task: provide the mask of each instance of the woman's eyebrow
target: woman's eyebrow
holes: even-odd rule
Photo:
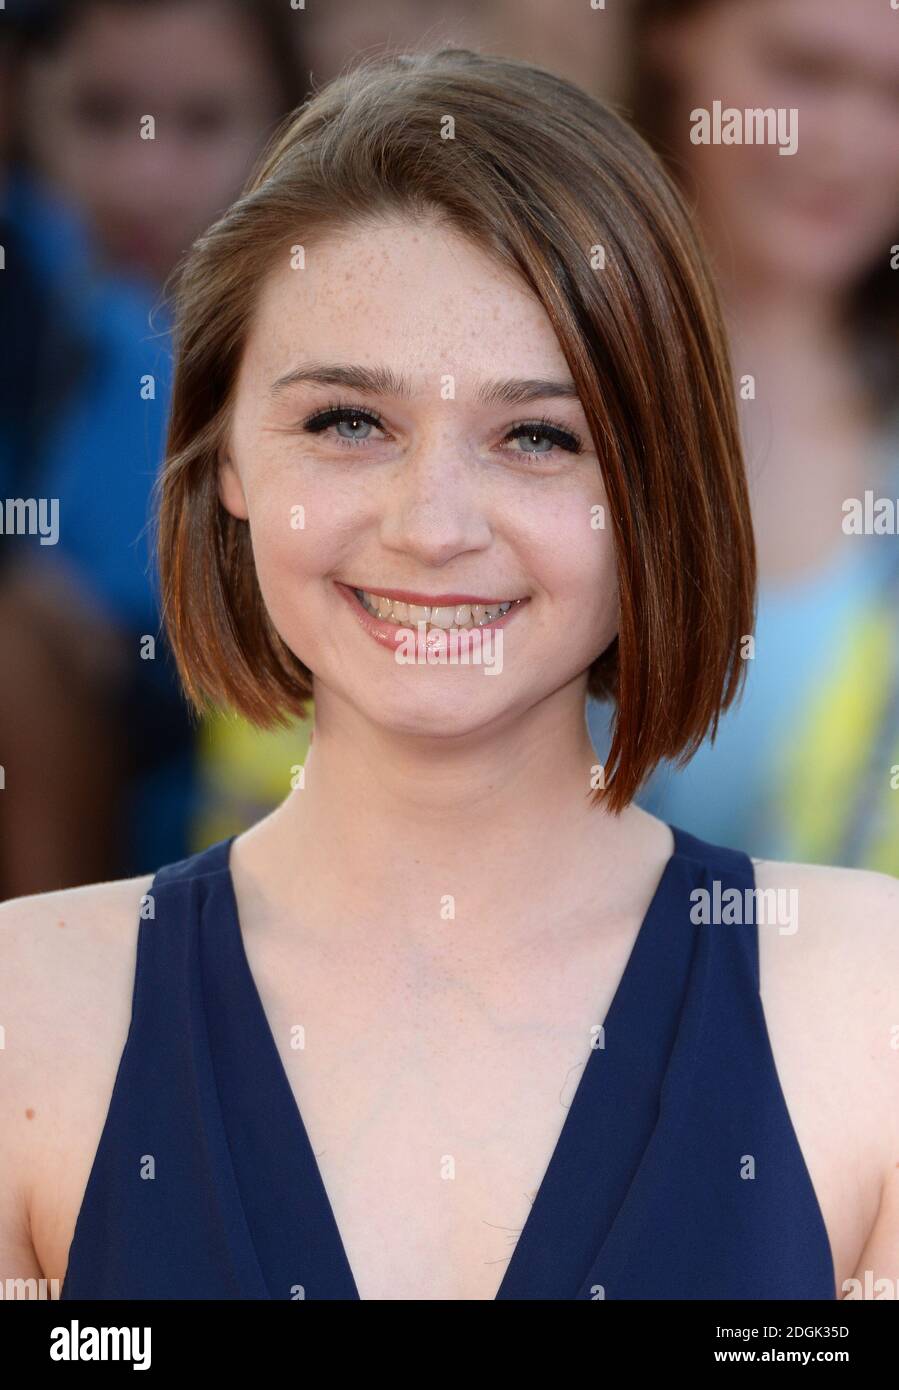
[[[363,391],[372,394],[408,399],[414,395],[410,382],[387,367],[369,367],[339,364],[315,364],[295,369],[280,377],[270,386],[270,395],[276,396],[295,384],[308,383],[341,387]],[[539,398],[579,398],[574,381],[543,378],[508,378],[483,382],[475,395],[481,404],[516,404]]]

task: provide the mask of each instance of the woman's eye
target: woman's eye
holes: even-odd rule
[[[578,453],[581,448],[581,441],[577,436],[548,422],[527,422],[517,426],[505,436],[507,441],[518,440],[523,446],[515,452],[538,456],[551,453],[557,447],[567,452]]]
[[[318,413],[304,422],[303,428],[310,433],[321,434],[330,429],[334,430],[342,446],[353,447],[358,444],[366,443],[371,436],[372,429],[382,429],[380,417],[374,412],[360,408],[340,407],[335,406]]]
[[[334,404],[308,418],[303,424],[304,431],[322,435],[333,430],[336,443],[341,447],[355,447],[366,444],[372,439],[374,430],[384,431],[383,422],[377,412],[359,407],[350,407]],[[570,453],[580,453],[582,446],[578,436],[547,421],[528,421],[513,427],[504,437],[504,443],[520,441],[521,447],[512,451],[521,455],[537,457],[551,454],[557,448]]]

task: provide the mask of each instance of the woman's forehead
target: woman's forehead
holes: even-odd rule
[[[412,222],[388,227],[377,226],[317,242],[297,253],[298,242],[272,268],[261,290],[247,341],[247,366],[259,371],[268,386],[304,361],[385,365],[411,381],[449,374],[468,377],[567,375],[564,356],[546,311],[523,280],[467,239],[442,227],[425,230]]]

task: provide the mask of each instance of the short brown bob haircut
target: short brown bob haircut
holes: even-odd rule
[[[367,60],[327,85],[281,126],[242,195],[192,247],[179,271],[175,289],[175,376],[166,461],[159,482],[158,549],[165,620],[186,694],[198,710],[228,704],[260,727],[271,727],[307,713],[313,675],[275,633],[258,588],[247,523],[226,511],[218,497],[218,456],[227,435],[233,390],[252,312],[266,272],[295,245],[398,212],[414,217],[437,216],[521,275],[547,312],[574,378],[601,463],[617,557],[620,603],[618,636],[589,669],[588,693],[616,703],[613,737],[599,799],[615,812],[625,807],[660,759],[687,761],[737,695],[745,669],[740,643],[754,628],[755,556],[727,346],[706,262],[685,203],[650,147],[616,114],[575,86],[536,66],[456,48]]]

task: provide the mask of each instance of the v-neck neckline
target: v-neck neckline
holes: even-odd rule
[[[243,982],[257,1023],[257,1044],[281,1087],[293,1124],[307,1152],[322,1208],[326,1214],[334,1243],[350,1283],[353,1301],[363,1301],[317,1158],[266,1013],[246,949],[230,860],[236,833],[219,843],[230,927],[236,943],[238,965],[244,976]],[[550,1196],[563,1154],[588,1102],[588,1092],[597,1068],[601,1049],[591,1048],[530,1208],[493,1299],[484,1301],[505,1301],[528,1245],[527,1238],[540,1219],[542,1210]],[[602,1025],[602,1036],[623,1016],[635,990],[639,969],[647,960],[648,943],[660,919],[666,890],[684,851],[677,826],[667,825],[673,836],[673,849],[664,866],[634,940]]]

